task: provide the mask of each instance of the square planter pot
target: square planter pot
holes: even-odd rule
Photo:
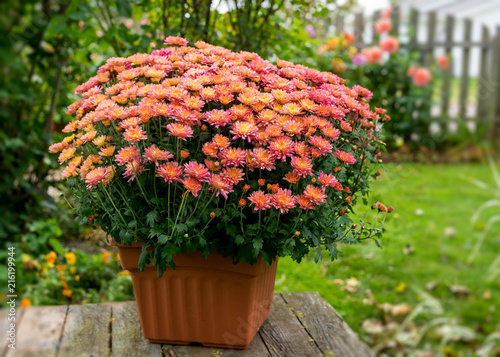
[[[148,265],[142,273],[138,269],[138,262],[141,251],[141,243],[128,246],[114,243],[118,246],[122,268],[130,271],[142,329],[145,338],[154,343],[177,344],[185,345],[195,343],[207,346],[242,349],[248,346],[269,314],[271,309],[277,265],[276,259],[270,267],[259,257],[258,262],[252,265],[245,262],[234,265],[230,257],[224,258],[213,251],[205,260],[200,252],[178,254],[174,259],[176,270],[167,268],[162,278],[158,278],[156,268]]]

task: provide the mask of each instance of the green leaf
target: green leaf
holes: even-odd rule
[[[53,238],[50,238],[48,242],[54,251],[60,255],[64,255],[65,251],[61,244],[60,245],[59,241]]]
[[[146,215],[146,223],[151,227],[153,227],[158,220],[158,212],[155,210],[151,211]]]
[[[131,242],[132,238],[131,234],[128,232],[124,230],[121,230],[119,234],[119,235],[122,240],[122,244],[127,245]]]
[[[139,260],[138,267],[140,271],[143,271],[146,266],[147,263],[145,262],[149,262],[147,248],[144,244],[142,247],[141,256],[140,254]]]
[[[262,249],[263,245],[263,239],[261,238],[255,238],[253,241],[253,245],[254,249],[258,251]]]
[[[128,0],[116,0],[116,5],[118,12],[121,16],[130,18],[132,15],[132,9],[130,4]]]
[[[158,237],[158,243],[163,244],[165,244],[168,240],[169,238],[170,237],[164,234],[160,234]]]
[[[240,245],[244,243],[244,237],[241,235],[237,235],[235,238],[235,243],[238,245]]]

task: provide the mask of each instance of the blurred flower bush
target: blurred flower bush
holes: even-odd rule
[[[399,147],[404,144],[413,149],[423,146],[432,146],[432,139],[431,124],[436,123],[441,126],[441,119],[431,117],[433,82],[441,72],[434,70],[434,76],[431,75],[431,69],[419,66],[419,53],[413,51],[407,46],[402,46],[396,37],[389,35],[392,25],[390,18],[390,11],[384,11],[381,18],[376,22],[375,28],[379,44],[374,46],[358,50],[355,46],[355,40],[353,35],[349,33],[344,33],[334,37],[317,49],[319,66],[323,70],[330,70],[343,76],[346,80],[346,84],[359,84],[373,91],[373,97],[371,101],[374,105],[385,108],[391,120],[384,125],[382,137],[387,144],[389,149]],[[437,64],[441,68],[448,66],[448,60],[445,56],[438,59]]]

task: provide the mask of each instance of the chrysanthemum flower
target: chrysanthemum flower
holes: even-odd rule
[[[282,212],[280,213],[286,213],[290,210],[288,209],[294,208],[296,204],[295,199],[292,194],[292,191],[287,189],[282,189],[280,188],[277,193],[271,194],[271,205],[277,209],[278,209]]]
[[[283,160],[281,161],[286,161],[286,156],[293,156],[294,150],[294,143],[292,139],[286,136],[282,136],[271,140],[269,146],[270,152],[277,158]]]
[[[133,161],[140,157],[140,154],[138,150],[135,146],[129,146],[121,149],[115,157],[116,159],[117,164],[121,166]]]
[[[295,196],[295,199],[300,208],[304,209],[310,209],[314,210],[314,206],[310,199],[304,195],[299,195]]]
[[[236,148],[230,147],[229,148],[222,150],[218,157],[222,160],[224,161],[224,165],[227,166],[231,165],[233,166],[237,166],[244,165],[246,160],[246,151],[240,148]]]
[[[167,125],[167,129],[171,134],[172,135],[185,141],[187,140],[185,139],[193,136],[193,131],[191,127],[187,125],[179,123],[172,123]]]
[[[125,168],[123,175],[126,178],[130,178],[126,181],[128,182],[132,181],[139,175],[144,171],[146,171],[141,161],[137,158],[136,157],[133,161],[126,163]]]
[[[258,191],[253,192],[248,198],[254,206],[254,210],[264,210],[269,208],[271,204],[271,197],[269,194],[265,194],[262,190],[258,190]]]
[[[138,141],[147,139],[146,132],[136,125],[135,127],[130,127],[126,129],[123,136],[125,140],[132,142],[133,144]]]
[[[284,179],[283,177],[284,180],[290,182],[288,183],[294,184],[298,182],[300,178],[300,176],[295,172],[287,172],[289,173],[285,174]]]
[[[352,154],[339,150],[338,150],[333,153],[333,155],[336,157],[342,162],[346,164],[351,165],[355,163],[356,161],[356,160]]]
[[[343,120],[341,120],[341,129],[346,132],[352,132],[352,128],[350,124],[347,122]]]
[[[293,172],[297,174],[302,177],[311,176],[313,173],[312,167],[313,169],[312,160],[306,157],[293,157],[291,161],[291,164],[294,168]]]
[[[325,174],[324,172],[320,171],[319,173],[318,182],[322,184],[323,186],[328,187],[326,186],[334,187],[338,182],[337,178],[332,174]]]
[[[55,153],[60,152],[69,147],[69,145],[67,142],[63,141],[62,142],[56,143],[49,146],[49,152],[51,153]]]
[[[224,179],[228,180],[232,185],[236,185],[241,181],[242,181],[244,176],[244,172],[242,169],[235,167],[227,167],[222,170],[221,176],[222,175]]]
[[[324,193],[324,189],[319,188],[312,185],[308,185],[305,189],[304,192],[304,196],[305,196],[312,202],[318,205],[326,202],[327,195]]]
[[[220,134],[215,134],[212,140],[213,143],[220,149],[225,149],[230,146],[230,139]]]
[[[226,180],[225,180],[223,176],[218,174],[212,174],[210,178],[209,183],[211,190],[216,191],[216,197],[220,194],[226,199],[228,199],[228,194],[232,192],[233,190],[233,185]]]
[[[107,157],[113,156],[115,150],[115,146],[111,146],[107,147],[102,147],[99,152],[99,155]]]
[[[146,161],[154,163],[157,167],[159,165],[158,161],[166,161],[174,157],[174,155],[169,152],[165,150],[162,150],[158,148],[153,144],[152,146],[145,148],[144,159]]]
[[[324,135],[329,138],[335,140],[339,138],[340,134],[340,130],[332,127],[333,126],[328,126],[321,129]]]
[[[332,146],[329,140],[325,139],[320,136],[316,135],[309,137],[309,144],[310,144],[316,147],[320,152],[323,156],[326,153],[331,153],[332,151]]]
[[[246,140],[250,142],[255,134],[256,134],[258,129],[256,125],[252,123],[244,121],[236,121],[232,126],[230,133],[234,135],[232,138],[233,140],[239,138]]]
[[[229,123],[231,122],[230,114],[227,111],[215,109],[213,110],[205,113],[205,120],[210,124],[216,127],[216,128],[223,127]]]
[[[167,183],[171,183],[174,181],[181,181],[180,178],[183,172],[183,168],[176,162],[168,162],[160,165],[156,170],[156,176],[158,177],[162,177]]]
[[[272,153],[268,150],[262,147],[258,147],[253,149],[250,153],[251,158],[252,162],[252,167],[270,171],[275,169],[275,163],[276,159]]]
[[[208,182],[210,177],[210,173],[208,169],[202,164],[195,161],[191,161],[191,162],[184,164],[185,170],[184,168],[184,173],[195,178],[199,181],[203,181]]]
[[[217,157],[219,150],[217,146],[214,142],[207,142],[203,144],[202,151],[205,155],[213,157]]]
[[[188,44],[188,41],[185,39],[181,37],[173,36],[169,36],[164,40],[164,44],[166,45],[170,45],[185,46]]]
[[[60,164],[61,164],[72,158],[73,158],[74,155],[76,151],[76,148],[72,147],[68,147],[64,149],[59,156],[58,160]]]
[[[91,189],[101,182],[105,187],[110,183],[114,175],[113,167],[109,166],[106,167],[99,167],[90,171],[86,176],[85,180],[87,184],[87,189]]]
[[[201,184],[196,178],[190,176],[185,178],[185,179],[181,181],[186,189],[192,193],[194,197],[198,197],[198,192],[202,189],[202,185]]]

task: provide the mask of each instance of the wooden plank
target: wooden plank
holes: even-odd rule
[[[377,21],[381,18],[381,11],[376,11],[373,13],[372,22],[372,44],[374,45],[378,44],[379,34],[377,34],[376,29],[376,25]]]
[[[157,356],[161,355],[161,344],[152,344],[146,339],[143,336],[140,324],[136,303],[135,301],[111,303],[111,352],[113,357]]]
[[[468,44],[471,40],[472,26],[472,21],[469,19],[464,19],[464,44],[467,44],[467,46],[463,46],[462,63],[462,74],[460,83],[459,102],[459,115],[462,120],[466,117],[467,104],[468,100],[469,78],[470,56],[470,48]]]
[[[416,48],[418,41],[418,37],[417,39],[418,34],[419,20],[419,11],[414,8],[413,7],[410,11],[409,29],[410,31],[409,35],[410,39],[410,45],[412,48]]]
[[[435,11],[433,11],[428,13],[427,30],[427,45],[429,46],[426,52],[424,60],[427,67],[431,67],[434,63],[435,59],[433,54],[436,35],[436,30],[437,16]]]
[[[6,355],[8,357],[30,357],[34,356],[41,357],[56,357],[59,343],[64,325],[68,306],[47,306],[45,307],[33,307],[27,308],[22,317],[22,322],[19,326],[17,332],[17,339],[16,350],[9,349]]]
[[[281,294],[275,294],[273,301],[272,312],[268,319],[264,323],[260,331],[260,333],[271,356],[281,357],[282,356],[319,356],[321,352],[314,340],[304,329],[300,322],[288,307],[285,302]]]
[[[443,77],[441,95],[441,116],[447,116],[448,114],[449,104],[451,96],[451,87],[452,65],[452,60],[451,56],[453,37],[454,21],[454,17],[450,15],[446,16],[446,21],[445,28],[446,38],[445,53],[448,57],[450,61],[448,68],[443,71]]]
[[[481,39],[483,44],[480,49],[480,71],[478,80],[477,105],[477,116],[479,125],[486,125],[490,120],[490,112],[492,104],[492,100],[493,88],[487,84],[492,83],[488,75],[488,59],[491,52],[491,47],[489,46],[490,38],[489,30],[487,26],[483,25],[482,28],[482,34]]]
[[[397,5],[393,7],[391,14],[392,27],[391,32],[392,35],[397,37],[399,36],[400,24],[400,12],[401,10],[399,6]]]
[[[327,356],[332,355],[338,357],[374,356],[374,352],[369,349],[350,328],[340,315],[336,312],[332,306],[327,302],[316,292],[314,293],[283,293],[282,296],[309,334],[316,342],[322,353]]]
[[[500,69],[498,64],[500,63],[500,25],[496,29],[495,42],[494,53],[494,57],[492,62],[493,72],[492,70],[493,80],[492,85],[494,89],[493,100],[494,105],[492,107],[493,116],[492,125],[492,130],[490,130],[490,138],[497,149],[499,145],[500,131]]]
[[[337,15],[335,23],[335,27],[336,33],[337,35],[341,35],[344,30],[344,16],[342,15]]]
[[[111,304],[107,304],[71,305],[68,311],[59,350],[58,357],[110,356],[110,340]]]
[[[364,43],[363,37],[364,27],[364,20],[363,13],[359,12],[355,14],[355,18],[354,33],[356,45],[358,47],[362,47]]]

